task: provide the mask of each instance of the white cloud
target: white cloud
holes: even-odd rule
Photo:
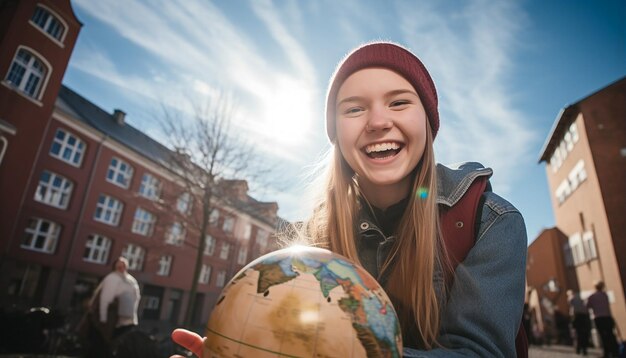
[[[478,1],[464,2],[465,6],[453,8],[436,7],[439,3],[403,3],[398,6],[398,14],[402,17],[401,24],[405,42],[423,61],[433,77],[439,92],[441,127],[436,143],[438,160],[443,162],[471,160],[480,161],[494,168],[496,174],[495,183],[499,190],[506,192],[519,176],[520,162],[528,162],[536,136],[527,124],[521,111],[515,108],[516,89],[509,82],[514,66],[512,58],[517,45],[515,39],[523,24],[523,12],[512,3]]]
[[[145,59],[150,66],[159,66],[171,82],[166,87],[159,82],[147,86],[150,90],[142,92],[153,100],[204,93],[215,87],[234,92],[242,108],[235,123],[238,132],[253,140],[261,140],[260,148],[287,160],[300,160],[294,153],[311,144],[306,135],[311,122],[320,112],[314,112],[312,100],[316,93],[315,71],[305,52],[287,28],[282,25],[280,14],[270,2],[254,3],[255,12],[272,35],[272,40],[277,42],[291,66],[291,70],[268,62],[258,47],[257,39],[252,40],[242,27],[235,24],[211,2],[201,1],[187,1],[180,3],[165,1],[142,2],[136,1],[116,1],[96,2],[84,0],[76,0],[77,5],[140,48],[150,53],[154,57]],[[98,67],[97,63],[86,61],[81,64],[80,69],[128,90],[130,85],[122,83],[125,78],[112,66]],[[284,150],[278,143],[292,150]],[[105,58],[101,50],[98,56]],[[174,99],[170,102],[182,102]],[[273,141],[275,145],[266,145]]]

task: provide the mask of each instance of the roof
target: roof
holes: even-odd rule
[[[78,94],[66,86],[62,85],[58,96],[56,105],[74,116],[74,118],[94,128],[143,156],[160,165],[168,163],[173,152],[163,145],[136,128],[126,123],[123,125],[118,124],[112,114],[107,112]]]
[[[558,145],[563,131],[571,124],[575,117],[579,112],[579,105],[591,97],[621,83],[626,81],[626,76],[625,76],[573,103],[568,105],[561,109],[554,122],[547,138],[540,152],[539,163],[543,161],[548,161],[551,154]]]
[[[162,144],[128,123],[121,125],[117,122],[113,114],[107,112],[66,86],[62,85],[55,105],[60,109],[69,114],[75,119],[97,130],[158,165],[167,167],[174,153]],[[247,195],[246,202],[232,198],[228,198],[227,202],[240,211],[245,213],[256,219],[269,225],[275,227],[280,220],[272,220],[263,214],[262,203]]]

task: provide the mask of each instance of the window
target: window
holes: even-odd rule
[[[162,276],[169,276],[170,272],[171,272],[172,260],[172,256],[170,255],[165,255],[160,257],[159,261],[159,265],[157,273],[157,275]]]
[[[159,309],[160,299],[159,297],[151,296],[145,296],[144,299],[144,309],[151,310],[157,310]]]
[[[217,209],[213,209],[211,212],[209,219],[209,221],[210,225],[215,226],[217,225],[219,218],[219,212]]]
[[[587,231],[583,233],[582,239],[583,247],[585,255],[587,261],[597,258],[597,254],[595,245],[595,241],[593,233],[593,231]]]
[[[44,82],[48,71],[47,67],[41,59],[29,51],[21,47],[18,51],[10,67],[6,80],[10,85],[14,87],[19,91],[27,95],[32,98],[37,99],[41,97]]]
[[[574,262],[571,248],[569,244],[570,243],[565,243],[564,245],[563,243],[563,248],[565,264],[567,267],[571,267],[575,266]]]
[[[221,249],[219,257],[222,259],[227,260],[229,255],[230,248],[230,244],[225,242],[223,242],[221,246]]]
[[[8,141],[5,137],[1,136],[0,137],[0,165],[1,163],[5,153],[8,146]]]
[[[216,240],[210,235],[206,235],[205,238],[205,247],[204,254],[208,256],[212,256],[214,253],[216,244]]]
[[[585,255],[580,233],[576,233],[571,235],[568,240],[571,251],[572,256],[574,265],[577,265],[581,263],[585,262]]]
[[[248,250],[247,247],[243,246],[241,246],[238,253],[237,263],[241,265],[245,265],[247,262],[247,254]]]
[[[579,135],[577,129],[576,122],[572,123],[563,136],[557,147],[555,147],[554,152],[550,160],[550,165],[553,171],[555,172],[560,168],[570,152],[573,150],[574,146],[579,140]]]
[[[225,283],[226,273],[226,272],[222,270],[217,274],[216,281],[216,286],[219,287],[223,287]]]
[[[60,226],[53,222],[37,218],[29,219],[28,225],[25,231],[25,236],[21,246],[22,248],[40,252],[52,254],[55,251],[60,231]]]
[[[204,284],[208,284],[210,280],[211,270],[211,266],[204,264],[203,264],[200,275],[198,279],[198,283]]]
[[[188,214],[191,208],[191,195],[187,192],[185,192],[178,197],[177,202],[177,210],[182,214]]]
[[[52,144],[50,155],[77,167],[80,166],[85,149],[85,143],[73,134],[59,128],[56,132]]]
[[[111,246],[111,240],[106,237],[99,235],[93,235],[89,236],[85,249],[83,257],[84,261],[96,263],[100,264],[104,264],[107,262]]]
[[[559,204],[561,204],[579,187],[580,183],[584,182],[587,178],[587,174],[584,166],[584,162],[581,158],[572,169],[568,175],[567,179],[563,180],[555,192],[555,196],[557,197]]]
[[[175,222],[171,227],[167,235],[166,239],[166,243],[178,246],[181,246],[184,241],[185,234],[185,230],[183,226],[183,225],[178,222]]]
[[[49,10],[45,8],[40,5],[38,5],[31,19],[32,23],[33,23],[47,34],[62,43],[66,28],[60,18],[56,16]]]
[[[93,219],[114,226],[118,226],[119,222],[123,208],[122,202],[110,196],[100,194]]]
[[[73,184],[67,179],[57,174],[44,170],[40,176],[40,180],[34,196],[34,200],[59,208],[64,209],[68,208],[69,201],[73,187]]]
[[[258,245],[261,252],[265,250],[267,248],[268,240],[269,233],[266,231],[259,229],[258,228],[256,235],[256,244]]]
[[[223,227],[222,227],[224,232],[232,232],[234,228],[235,219],[231,216],[227,216],[224,220]]]
[[[107,181],[127,189],[130,185],[130,182],[132,178],[133,168],[129,164],[122,160],[117,158],[113,157],[109,166],[106,177]]]
[[[128,259],[129,263],[128,269],[131,270],[142,271],[145,255],[145,249],[137,245],[132,244],[128,244],[122,252],[122,256]]]
[[[251,224],[247,223],[246,223],[244,227],[243,238],[246,241],[250,239],[251,235]]]
[[[159,180],[150,174],[146,173],[143,176],[139,191],[139,194],[147,198],[152,200],[156,200],[159,198],[160,190],[160,184]]]
[[[139,207],[136,210],[131,230],[134,233],[146,236],[151,236],[153,231],[156,220],[155,215]]]

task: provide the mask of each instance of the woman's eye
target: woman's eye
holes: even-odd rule
[[[363,109],[359,107],[351,107],[353,108],[349,108],[344,111],[344,114],[348,115],[353,114],[355,114],[361,112]]]
[[[406,105],[410,103],[410,101],[406,100],[397,100],[392,102],[391,102],[390,106],[393,107],[401,106]]]

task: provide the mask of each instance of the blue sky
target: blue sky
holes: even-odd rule
[[[626,75],[626,2],[620,0],[506,1],[469,0],[465,1],[380,1],[336,0],[302,1],[239,0],[212,2],[207,0],[161,1],[112,0],[108,1],[72,0],[76,14],[84,24],[63,82],[109,112],[118,107],[127,113],[127,121],[160,141],[165,140],[156,119],[160,103],[180,107],[186,98],[202,99],[221,91],[231,92],[238,101],[235,128],[242,136],[255,142],[261,156],[280,164],[281,177],[292,178],[287,189],[258,188],[251,194],[259,199],[279,202],[279,214],[289,220],[305,219],[309,206],[303,205],[304,175],[329,147],[324,128],[324,97],[329,77],[342,56],[360,43],[381,39],[399,42],[417,53],[431,73],[439,92],[441,128],[435,143],[438,162],[478,161],[494,169],[493,189],[516,205],[525,217],[530,241],[554,222],[544,166],[537,163],[540,151],[559,110]]]

